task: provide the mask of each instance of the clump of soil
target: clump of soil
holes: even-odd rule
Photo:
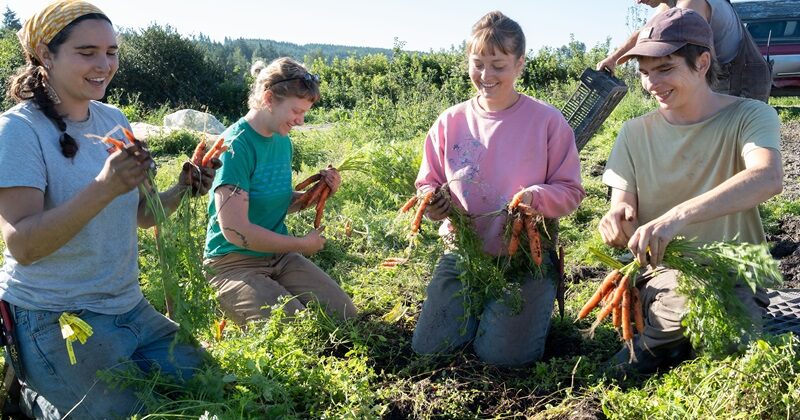
[[[800,216],[789,215],[780,220],[778,232],[767,237],[773,257],[779,260],[779,265],[784,278],[784,288],[800,288]],[[800,198],[800,154],[800,121],[793,121],[781,125],[781,152],[784,170],[783,196],[793,200]]]

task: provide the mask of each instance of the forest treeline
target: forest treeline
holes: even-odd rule
[[[416,52],[405,50],[403,41],[396,41],[393,50],[320,44],[300,45],[269,40],[227,38],[222,42],[214,41],[204,35],[190,37],[179,34],[173,27],[154,24],[144,29],[122,29],[120,33],[119,70],[109,89],[109,100],[119,106],[132,105],[133,109],[147,112],[161,108],[173,109],[186,107],[206,110],[227,121],[245,113],[248,88],[251,81],[249,71],[251,63],[259,59],[268,62],[280,56],[289,56],[302,61],[321,78],[322,101],[316,107],[325,110],[351,110],[369,107],[386,100],[396,105],[402,100],[430,96],[444,103],[457,103],[470,95],[472,90],[467,74],[463,45],[446,51]],[[560,47],[544,47],[537,51],[529,51],[527,64],[520,81],[520,89],[533,94],[575,81],[586,67],[591,67],[605,55],[609,46],[609,40],[590,48],[573,38],[568,44]],[[20,23],[13,12],[6,8],[0,35],[0,79],[7,83],[9,78],[24,62],[15,31]],[[3,110],[13,105],[4,97]]]

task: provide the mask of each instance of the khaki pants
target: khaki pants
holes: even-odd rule
[[[329,315],[342,319],[352,318],[356,316],[356,308],[350,298],[333,279],[313,263],[298,253],[277,254],[267,257],[254,257],[236,253],[232,253],[219,257],[206,260],[204,264],[209,268],[207,277],[212,286],[216,289],[219,302],[224,313],[236,323],[242,325],[251,321],[266,319],[270,316],[270,306],[276,304],[280,296],[289,296],[293,298],[284,305],[285,314],[291,315],[304,309],[311,300],[319,302]]]
[[[645,329],[638,343],[642,349],[654,349],[661,346],[670,347],[688,339],[684,336],[684,327],[680,324],[685,312],[686,298],[676,292],[678,285],[678,270],[667,270],[653,277],[651,273],[646,273],[637,280],[637,286],[640,290],[645,319]],[[764,313],[768,301],[763,289],[756,289],[758,293],[754,295],[749,287],[743,286],[736,286],[735,293],[744,305],[748,313],[758,325]]]

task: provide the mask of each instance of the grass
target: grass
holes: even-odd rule
[[[156,376],[144,382],[124,375],[111,380],[141,388],[153,417],[241,419],[245,418],[587,418],[793,418],[800,403],[798,339],[789,335],[753,342],[744,353],[720,359],[702,357],[647,380],[611,381],[600,375],[602,363],[622,346],[615,332],[603,323],[592,340],[583,336],[591,321],[573,322],[581,305],[592,293],[603,270],[588,258],[588,246],[600,246],[596,225],[607,206],[607,191],[599,178],[622,121],[652,109],[651,100],[632,90],[580,155],[587,197],[575,213],[562,219],[560,237],[567,251],[568,284],[565,319],[554,316],[543,359],[527,368],[507,369],[484,365],[468,350],[436,357],[415,356],[410,347],[411,336],[435,262],[443,250],[434,223],[424,221],[420,235],[412,240],[408,235],[411,215],[400,215],[396,209],[410,196],[430,115],[443,110],[441,103],[401,103],[397,114],[390,105],[365,112],[335,112],[338,122],[327,130],[296,132],[296,179],[301,179],[330,163],[336,164],[353,155],[365,156],[369,163],[360,170],[344,172],[342,189],[328,201],[325,218],[327,247],[311,258],[344,287],[360,310],[360,317],[347,323],[336,322],[314,307],[288,322],[277,307],[272,318],[243,330],[229,324],[218,341],[213,326],[222,316],[213,299],[202,290],[202,276],[196,269],[205,223],[207,198],[193,199],[176,219],[173,229],[186,231],[172,244],[176,249],[177,278],[196,292],[182,296],[188,309],[180,316],[183,330],[207,344],[212,360],[176,398],[174,388]],[[164,299],[151,231],[139,231],[142,287],[150,300],[163,311]],[[768,231],[786,214],[800,214],[800,202],[777,198],[761,206]],[[160,160],[159,185],[172,181],[184,156],[180,153]],[[312,228],[313,212],[308,211],[288,217],[289,230],[300,236]],[[389,256],[408,256],[409,263],[394,269],[380,269],[380,261]]]

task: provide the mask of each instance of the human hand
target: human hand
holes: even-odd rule
[[[337,169],[330,165],[329,164],[327,168],[320,171],[321,179],[327,184],[331,191],[329,195],[333,195],[338,189],[342,182],[340,174]]]
[[[616,67],[616,58],[610,55],[598,63],[596,67],[596,70],[600,71],[604,69],[604,68],[608,70],[613,75]]]
[[[301,249],[298,251],[302,254],[308,256],[312,255],[322,250],[326,242],[326,238],[322,234],[326,226],[322,226],[317,229],[313,229],[301,239]]]
[[[202,167],[196,167],[193,163],[188,161],[184,162],[182,169],[179,175],[178,185],[187,188],[191,188],[192,196],[204,195],[207,194],[212,185],[216,170],[222,166],[222,162],[217,158],[212,158],[208,166]]]
[[[446,187],[439,187],[436,191],[425,209],[425,214],[428,219],[435,221],[443,220],[445,218],[449,215],[451,208],[451,203],[449,198],[449,194],[445,194],[444,191]]]
[[[605,244],[613,247],[620,248],[627,246],[630,239],[638,225],[636,213],[632,206],[625,203],[621,203],[611,208],[603,217],[598,225],[598,229]]]
[[[660,265],[663,260],[665,249],[669,243],[685,225],[683,221],[676,217],[673,212],[668,212],[658,218],[636,229],[630,238],[627,245],[641,266],[644,267],[648,264],[654,268]]]
[[[126,193],[135,188],[147,179],[148,171],[152,170],[156,167],[149,152],[140,141],[133,144],[128,144],[122,149],[118,149],[111,153],[105,162],[102,170],[95,178],[96,181],[105,187],[110,197],[115,197]]]

